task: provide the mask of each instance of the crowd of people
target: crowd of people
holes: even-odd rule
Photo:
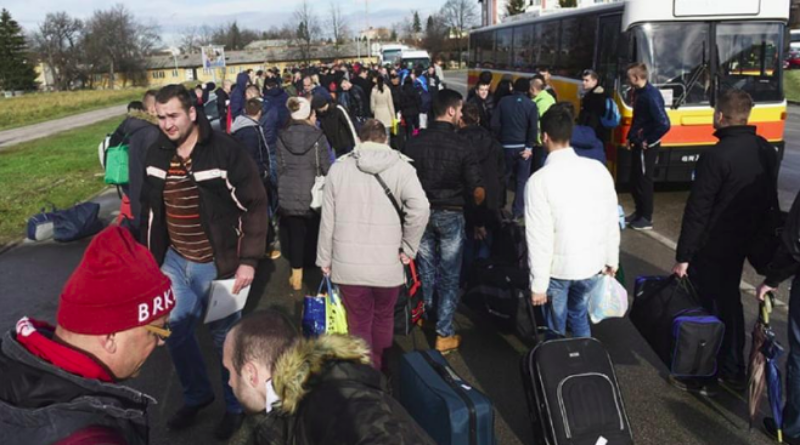
[[[147,93],[118,131],[129,140],[130,174],[121,226],[108,228],[93,240],[60,297],[56,327],[24,317],[1,343],[0,421],[4,443],[52,443],[64,439],[102,438],[108,443],[147,443],[147,396],[121,384],[135,375],[155,347],[166,343],[182,389],[183,405],[165,421],[171,431],[193,426],[199,412],[214,402],[214,393],[196,336],[214,279],[234,278],[234,294],[252,284],[260,260],[286,257],[292,269],[288,280],[293,291],[303,290],[303,269],[316,266],[339,287],[346,310],[350,335],[301,339],[290,320],[270,310],[242,318],[239,312],[207,325],[221,366],[225,413],[214,433],[222,441],[237,432],[246,412],[254,415],[252,443],[343,443],[420,444],[432,442],[381,385],[381,371],[388,372],[384,355],[393,342],[394,305],[406,280],[403,267],[416,260],[422,285],[426,324],[436,331],[435,350],[449,354],[462,344],[454,320],[465,279],[476,258],[487,258],[502,231],[511,226],[525,231],[531,304],[543,307],[549,336],[591,336],[586,301],[598,290],[602,275],[615,275],[619,267],[620,228],[617,192],[604,155],[611,129],[604,124],[608,97],[593,70],[583,72],[583,97],[578,111],[571,102],[561,102],[545,68],[531,78],[503,78],[494,86],[491,72],[483,72],[466,97],[446,87],[438,65],[415,68],[335,64],[283,71],[244,72],[215,91],[225,131],[214,131],[201,108],[213,88],[207,85],[191,91],[177,84]],[[720,353],[720,379],[742,385],[744,332],[739,283],[748,247],[776,193],[772,159],[758,148],[762,141],[747,124],[752,102],[747,94],[734,89],[720,96],[714,117],[720,143],[702,156],[684,219],[674,274],[695,279],[705,303],[726,322],[725,343]],[[647,66],[633,63],[626,72],[634,93],[634,118],[627,140],[633,161],[631,179],[636,208],[626,219],[633,229],[652,229],[654,165],[660,143],[670,126],[661,94],[648,81]],[[785,242],[759,292],[760,297],[797,271],[800,205],[794,205]],[[792,315],[790,377],[800,364],[800,316]],[[788,424],[800,427],[800,394],[789,384]],[[703,383],[676,379],[673,384],[689,391]]]

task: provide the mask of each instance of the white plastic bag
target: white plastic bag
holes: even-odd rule
[[[310,206],[310,208],[317,211],[321,209],[323,200],[324,189],[326,177],[321,175],[315,177],[315,181],[312,187],[311,192],[312,200]]]
[[[624,317],[628,309],[628,297],[626,289],[615,278],[608,275],[604,275],[598,288],[590,298],[588,310],[591,322],[596,324],[608,318],[619,318]]]

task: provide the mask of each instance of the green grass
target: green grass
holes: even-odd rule
[[[126,104],[131,101],[141,99],[146,89],[142,88],[114,90],[90,90],[63,92],[26,94],[21,97],[7,98],[0,100],[0,130],[4,130],[37,123],[116,105]]]
[[[0,153],[0,237],[0,247],[24,236],[27,219],[39,211],[46,203],[51,202],[60,208],[71,206],[102,190],[105,186],[97,153],[98,145],[106,134],[112,132],[121,121],[119,116],[98,123],[45,138],[20,144]]]
[[[786,99],[791,101],[800,102],[800,70],[785,70],[784,88],[784,92]]]

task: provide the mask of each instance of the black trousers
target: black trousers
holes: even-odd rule
[[[655,165],[658,157],[660,144],[644,150],[640,145],[634,146],[631,151],[631,172],[630,176],[631,186],[631,191],[635,204],[635,212],[638,217],[643,217],[652,222],[654,203],[653,205]]]
[[[722,259],[710,258],[706,255],[700,254],[690,263],[689,278],[699,295],[703,306],[714,314],[724,323],[725,327],[723,342],[717,357],[718,361],[718,375],[734,378],[746,376],[744,355],[745,341],[745,325],[743,307],[741,299],[740,286],[745,259],[743,257]]]
[[[313,217],[291,216],[280,216],[280,232],[282,253],[286,255],[293,269],[300,269],[314,263],[315,259],[318,231],[318,225]]]

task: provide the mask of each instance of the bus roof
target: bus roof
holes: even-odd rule
[[[387,44],[381,46],[381,51],[390,51],[407,50],[408,46],[400,44]]]
[[[430,58],[428,52],[423,50],[404,50],[401,55],[402,58],[407,59]]]
[[[473,32],[478,32],[511,27],[526,24],[549,21],[550,20],[584,14],[618,11],[623,11],[623,2],[593,5],[592,6],[577,8],[571,8],[528,18],[526,19],[516,20],[512,22],[506,22],[473,30]]]

